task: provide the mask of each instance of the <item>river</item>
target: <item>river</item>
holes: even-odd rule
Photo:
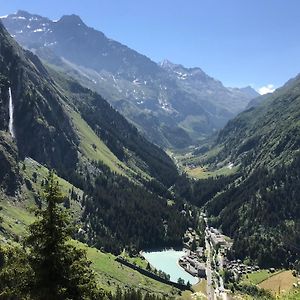
[[[146,252],[143,252],[143,255],[148,262],[154,267],[158,270],[160,270],[170,275],[170,280],[174,282],[178,282],[178,278],[182,278],[187,284],[188,280],[191,284],[195,284],[198,282],[198,278],[193,276],[188,273],[182,268],[178,265],[178,259],[184,255],[184,251],[178,251],[171,249],[167,250]]]

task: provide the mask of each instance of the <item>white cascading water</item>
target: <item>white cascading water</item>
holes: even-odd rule
[[[14,138],[15,136],[13,124],[13,101],[12,96],[11,89],[9,86],[9,131],[12,137]]]

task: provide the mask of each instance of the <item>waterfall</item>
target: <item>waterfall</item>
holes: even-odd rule
[[[13,101],[12,96],[11,89],[9,86],[9,131],[12,137],[14,138],[15,136],[13,124]]]

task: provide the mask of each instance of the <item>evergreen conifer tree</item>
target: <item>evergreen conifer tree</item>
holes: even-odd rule
[[[60,204],[64,199],[53,172],[50,172],[45,189],[44,197],[46,201],[46,209],[37,212],[38,220],[33,223],[29,228],[30,234],[26,240],[26,244],[29,249],[29,262],[34,274],[34,279],[32,284],[31,293],[32,298],[37,299],[49,300],[72,299],[103,299],[102,295],[98,293],[94,275],[90,269],[90,262],[86,259],[86,255],[84,251],[76,248],[68,243],[71,233],[69,220],[67,214]]]

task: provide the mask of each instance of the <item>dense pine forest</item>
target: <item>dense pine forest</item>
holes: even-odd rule
[[[161,196],[157,197],[157,193],[156,185],[146,185],[156,193],[151,193],[142,186],[137,186],[124,177],[116,176],[106,168],[106,172],[96,178],[94,188],[89,184],[85,190],[85,195],[83,200],[84,210],[82,217],[84,225],[83,229],[86,234],[81,234],[81,239],[99,248],[103,247],[107,251],[112,252],[117,254],[125,248],[130,252],[136,252],[142,249],[154,247],[169,246],[180,246],[182,242],[182,237],[187,227],[196,227],[197,223],[197,212],[193,209],[191,205],[185,208],[191,211],[190,217],[177,213],[183,210],[184,206],[184,202],[180,199],[172,200]]]
[[[261,265],[266,267],[275,266],[289,266],[289,264],[298,260],[300,251],[300,208],[299,204],[300,186],[300,157],[298,154],[289,166],[279,166],[271,171],[264,169],[258,169],[240,185],[229,188],[209,202],[206,207],[209,213],[214,216],[219,216],[216,220],[216,225],[220,225],[225,233],[233,237],[235,241],[233,250],[235,255],[240,258],[247,257],[255,260]]]

